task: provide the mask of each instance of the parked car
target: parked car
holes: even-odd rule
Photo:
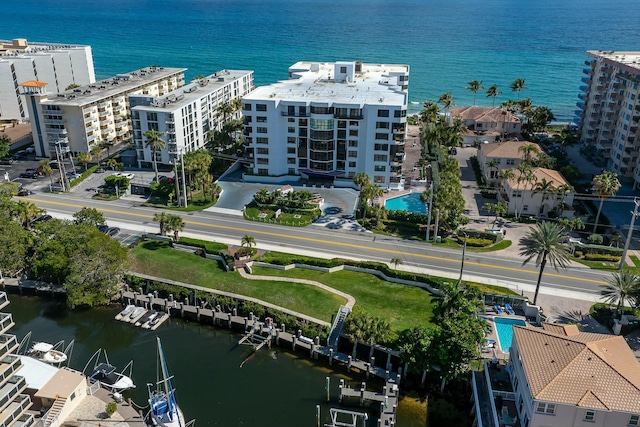
[[[109,226],[105,225],[98,225],[97,227],[99,231],[106,234],[110,228]]]
[[[30,225],[40,222],[45,222],[51,220],[53,217],[51,215],[45,214],[29,222]]]
[[[25,189],[21,189],[15,194],[18,196],[27,196],[35,194],[33,191]]]
[[[104,173],[105,171],[105,169],[101,167],[98,167],[95,171],[95,173]]]
[[[28,148],[24,150],[26,154],[34,154],[35,152],[35,147],[33,146],[32,146],[28,147]]]
[[[40,173],[36,170],[33,169],[29,170],[28,168],[28,170],[20,174],[20,178],[26,178],[37,179],[40,175]]]
[[[14,163],[14,159],[9,157],[5,157],[5,158],[0,159],[0,164],[5,165],[10,165]]]
[[[120,232],[120,229],[117,227],[109,227],[106,233],[107,234],[112,237],[116,235]]]
[[[79,174],[75,172],[71,172],[67,173],[68,180],[73,180],[81,177],[81,174]]]

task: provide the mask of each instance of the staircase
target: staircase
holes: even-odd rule
[[[351,310],[347,307],[341,305],[336,316],[327,340],[327,345],[335,350],[337,346],[339,338],[341,335],[345,320]]]
[[[43,418],[44,418],[44,426],[47,427],[54,423],[57,419],[60,413],[64,407],[66,403],[67,398],[57,398],[54,402],[52,406]]]

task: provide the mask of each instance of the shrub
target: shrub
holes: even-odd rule
[[[492,240],[488,239],[470,238],[466,238],[466,239],[467,246],[474,247],[486,247],[491,245],[494,243]],[[465,239],[465,238],[458,236],[458,240],[460,243],[464,243]]]
[[[180,244],[188,245],[205,249],[209,254],[220,254],[220,250],[221,251],[228,249],[227,245],[220,243],[207,241],[180,236]]]
[[[115,402],[110,402],[106,404],[105,410],[106,414],[110,417],[117,412],[117,403]]]
[[[575,251],[574,256],[578,258],[581,258],[583,256],[583,252],[581,251]]]
[[[588,244],[597,245],[602,245],[603,241],[603,236],[599,234],[591,234],[586,239]]]
[[[71,181],[70,186],[73,187],[79,184],[80,183],[89,176],[95,172],[95,171],[98,167],[98,165],[94,165],[82,173],[81,176]]]
[[[469,238],[478,239],[490,240],[491,243],[495,243],[502,240],[503,235],[500,233],[493,233],[484,231],[469,229],[458,229],[458,235],[459,239],[465,235]]]
[[[585,260],[594,261],[599,261],[616,262],[620,261],[621,257],[621,256],[610,255],[600,254],[586,254],[585,256]]]
[[[596,245],[582,245],[580,248],[584,254],[595,254],[612,255],[621,256],[624,249],[606,246]]]

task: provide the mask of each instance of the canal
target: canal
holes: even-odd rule
[[[262,349],[241,368],[241,364],[253,350],[247,347],[237,345],[240,336],[229,331],[179,319],[169,319],[157,331],[149,331],[113,319],[122,307],[74,311],[67,310],[61,301],[9,294],[11,304],[2,311],[13,313],[15,325],[11,332],[21,340],[28,332],[32,331],[32,340],[53,343],[64,340],[68,343],[75,338],[75,345],[70,361],[71,368],[82,370],[90,357],[100,348],[105,349],[112,364],[121,368],[133,359],[133,379],[138,388],[125,393],[141,406],[147,406],[147,383],[156,382],[157,357],[156,336],[160,337],[176,391],[177,400],[187,419],[197,419],[196,426],[245,426],[280,427],[284,425],[316,426],[316,405],[321,405],[323,424],[329,421],[329,408],[337,406],[338,384],[341,377],[355,388],[364,378],[349,375],[343,367],[330,368],[326,360],[312,362],[304,353],[293,353],[277,347]],[[425,426],[425,417],[421,403],[411,399],[402,399],[399,406],[397,425],[409,427]],[[330,377],[331,402],[326,402],[326,376]],[[370,410],[371,416],[368,426],[374,426],[375,413]],[[371,387],[381,390],[382,382],[372,383]],[[363,409],[356,406],[347,408],[358,412]]]

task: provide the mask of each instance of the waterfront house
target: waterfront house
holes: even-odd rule
[[[517,169],[524,159],[522,147],[530,145],[534,147],[538,153],[544,152],[538,144],[526,141],[512,140],[508,141],[489,143],[483,143],[478,146],[477,157],[479,166],[482,174],[486,182],[499,182],[499,172],[506,169]],[[532,159],[537,158],[537,154],[533,152],[529,154]]]
[[[455,108],[451,109],[450,115],[452,119],[461,119],[466,129],[462,134],[464,144],[471,145],[475,143],[490,142],[494,142],[500,139],[504,135],[509,135],[513,136],[521,134],[521,120],[516,114],[512,113],[505,109],[497,107],[466,106],[468,107]]]
[[[539,217],[556,216],[572,217],[574,212],[572,206],[575,192],[563,175],[559,171],[543,168],[534,168],[530,170],[530,175],[523,174],[515,169],[515,178],[502,180],[498,193],[498,200],[504,201],[507,205],[508,214],[530,215]]]

